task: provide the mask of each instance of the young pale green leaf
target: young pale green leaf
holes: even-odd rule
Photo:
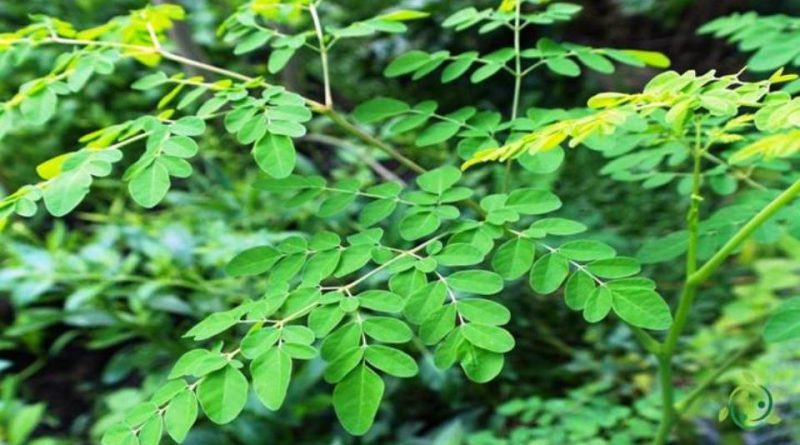
[[[282,405],[286,396],[291,378],[292,370],[292,360],[289,355],[280,348],[274,347],[259,356],[251,363],[250,370],[253,381],[253,389],[260,401],[269,409],[274,411],[279,409]]]
[[[665,69],[669,67],[671,63],[669,58],[660,52],[636,50],[624,50],[624,53],[635,58],[648,66]]]
[[[336,385],[333,394],[333,401],[334,409],[343,427],[352,435],[360,436],[366,433],[374,422],[384,391],[384,384],[381,378],[372,370],[362,364],[356,368],[342,381]]]
[[[198,413],[197,399],[193,391],[186,389],[180,393],[174,398],[170,402],[165,411],[164,420],[167,433],[176,443],[182,443],[193,425],[196,421]]]
[[[368,363],[378,369],[388,374],[396,377],[405,378],[413,377],[419,372],[419,368],[413,358],[404,352],[398,349],[382,345],[369,345],[365,351],[365,357]]]
[[[567,277],[569,273],[569,262],[567,258],[557,253],[550,253],[539,258],[534,264],[530,271],[529,280],[532,289],[537,292],[543,294],[548,294],[553,292],[558,289]]]
[[[503,280],[501,276],[493,272],[482,270],[468,270],[457,272],[448,276],[446,280],[448,285],[457,290],[462,292],[480,295],[492,295],[500,292],[503,288]]]
[[[247,400],[248,390],[248,382],[242,373],[233,366],[229,365],[209,375],[198,386],[197,395],[204,412],[211,421],[218,424],[226,424],[234,420],[242,411]]]

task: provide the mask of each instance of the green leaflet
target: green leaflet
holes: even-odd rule
[[[276,250],[268,246],[259,246],[250,248],[238,254],[226,265],[225,270],[227,274],[235,277],[261,274],[269,270],[283,255]]]
[[[467,320],[471,322],[487,325],[503,325],[509,322],[511,317],[510,311],[503,305],[494,301],[483,299],[464,299],[457,302],[458,312]]]
[[[365,333],[370,337],[378,341],[389,343],[404,343],[410,341],[413,336],[411,329],[402,321],[394,318],[386,317],[371,317],[364,320],[362,325]]]
[[[533,264],[535,252],[535,246],[531,241],[523,238],[517,238],[508,241],[498,248],[492,260],[492,268],[507,280],[512,280],[520,277],[526,273]]]
[[[165,196],[170,187],[171,183],[167,167],[157,159],[148,166],[142,170],[129,181],[128,189],[133,199],[140,205],[146,208],[151,208],[157,205]]]
[[[587,265],[587,270],[592,274],[602,278],[612,279],[617,278],[622,278],[634,275],[639,273],[641,269],[640,265],[635,259],[626,257],[616,257],[614,258],[597,260]]]
[[[503,280],[501,276],[492,272],[481,270],[469,270],[467,271],[460,271],[450,275],[447,278],[447,283],[455,289],[463,292],[481,295],[491,295],[500,292],[503,288]]]
[[[565,298],[565,302],[570,309],[575,310],[583,310],[590,295],[594,292],[596,285],[595,280],[589,275],[581,270],[573,274],[568,280],[564,290]]]
[[[160,443],[163,432],[163,423],[161,415],[154,415],[149,420],[144,423],[139,431],[138,437],[139,441],[139,445],[157,445]]]
[[[610,258],[616,255],[616,251],[611,247],[602,242],[590,240],[577,240],[564,243],[558,248],[558,252],[566,258],[578,261],[583,261],[600,260]]]
[[[489,351],[499,353],[504,353],[513,349],[515,343],[513,337],[505,330],[496,326],[478,324],[474,323],[467,323],[460,327],[463,336],[470,342],[476,346]]]
[[[405,112],[410,108],[408,104],[399,100],[390,98],[380,97],[363,103],[354,109],[353,114],[355,118],[364,123],[370,123],[380,121],[385,119]]]
[[[427,345],[432,345],[437,343],[443,339],[456,325],[456,321],[457,309],[454,303],[440,307],[429,315],[421,325],[419,331],[420,339]]]
[[[448,166],[432,170],[417,177],[416,181],[420,188],[427,192],[440,195],[457,183],[461,177],[461,171],[455,167]]]
[[[484,256],[481,250],[467,243],[454,243],[446,245],[443,250],[436,255],[435,258],[440,265],[447,266],[465,266],[478,264],[483,261]]]
[[[88,194],[92,179],[91,175],[84,171],[79,169],[65,173],[56,178],[48,189],[45,190],[43,194],[45,206],[52,215],[57,217],[64,216],[75,208],[84,198]]]
[[[566,278],[569,272],[569,263],[568,259],[559,253],[550,253],[539,258],[534,264],[530,271],[529,281],[533,290],[539,293],[544,294],[552,293],[559,288]]]
[[[485,383],[495,378],[503,368],[504,358],[502,354],[491,352],[480,348],[467,341],[463,341],[458,344],[458,358],[462,368],[469,379],[477,383]]]
[[[585,302],[583,309],[583,315],[585,320],[591,323],[596,323],[606,317],[612,306],[613,297],[611,292],[606,286],[599,286],[589,296]]]
[[[672,316],[668,305],[659,294],[652,290],[640,288],[620,289],[611,288],[612,298],[612,304],[616,314],[625,321],[632,325],[647,329],[660,330],[668,329],[672,323]]]
[[[294,169],[296,161],[296,152],[291,138],[283,135],[267,133],[257,141],[253,148],[253,155],[259,167],[267,174],[275,178],[285,178],[289,176]]]
[[[175,442],[182,443],[197,418],[198,412],[197,400],[195,395],[192,391],[187,389],[174,397],[167,407],[164,416],[165,427],[168,434]]]
[[[232,327],[238,322],[240,317],[234,312],[230,311],[214,313],[205,318],[186,333],[184,337],[193,337],[195,341],[205,340],[214,336]]]
[[[351,434],[358,436],[365,434],[373,424],[376,415],[384,392],[384,384],[379,376],[365,365],[361,365],[356,368],[342,381],[336,385],[333,394],[333,405],[337,416],[345,429]]]
[[[288,354],[279,347],[273,347],[268,350],[254,359],[250,366],[250,370],[253,380],[253,389],[259,399],[269,410],[277,410],[281,407],[286,396],[291,377],[292,369],[292,361]]]
[[[203,380],[198,387],[197,394],[200,404],[208,418],[216,424],[225,424],[231,422],[238,416],[243,409],[247,400],[248,390],[248,383],[243,374],[232,366],[228,365],[224,368],[213,373]]]
[[[396,377],[405,378],[413,377],[418,373],[419,369],[413,358],[404,352],[398,349],[380,345],[369,345],[365,351],[365,357],[368,363],[378,369],[388,374]]]
[[[442,305],[446,297],[447,289],[447,285],[439,280],[425,285],[416,290],[409,296],[403,313],[410,322],[420,324],[437,309]]]
[[[354,346],[341,352],[338,356],[328,363],[324,373],[324,379],[329,383],[337,383],[344,379],[355,367],[362,363],[365,352],[362,344],[358,346]]]

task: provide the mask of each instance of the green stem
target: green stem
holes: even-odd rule
[[[325,44],[324,35],[323,31],[315,3],[311,2],[309,5],[309,11],[312,17],[315,31],[319,44],[320,60],[321,60],[323,80],[324,90],[324,103],[326,108],[331,108],[333,104],[331,89],[328,63],[327,52],[327,48]]]
[[[659,361],[659,372],[662,392],[663,412],[661,423],[653,443],[657,445],[662,445],[666,443],[677,416],[671,381],[672,369],[672,359],[677,346],[678,340],[686,325],[697,290],[720,266],[734,252],[760,227],[768,220],[800,194],[800,180],[798,180],[780,194],[749,221],[700,268],[696,268],[696,233],[693,237],[692,232],[697,230],[697,225],[690,220],[690,251],[687,255],[687,279],[679,301],[674,322],[663,345]],[[684,410],[729,367],[742,355],[737,354],[724,364],[724,368],[713,374],[678,405],[678,412]],[[749,348],[739,354],[744,354]]]
[[[511,120],[517,119],[521,89],[522,77],[520,31],[521,1],[517,1],[515,7],[515,13],[513,29],[514,50],[515,54],[514,81],[514,89],[512,101]],[[510,184],[511,168],[513,160],[509,159],[506,163],[503,182],[503,191],[507,192],[509,188]]]
[[[516,1],[513,31],[514,37],[515,67],[514,72],[515,81],[514,88],[514,93],[512,103],[511,121],[517,117],[521,88],[522,75],[521,58],[521,47],[520,38],[521,30],[520,25],[521,5],[522,1]]]
[[[674,393],[672,381],[672,360],[677,341],[687,321],[696,293],[696,287],[689,284],[689,278],[697,268],[697,252],[701,195],[702,169],[701,124],[696,120],[695,125],[695,140],[692,152],[694,162],[692,176],[692,191],[690,207],[687,215],[688,243],[686,259],[686,284],[680,297],[676,313],[675,320],[671,326],[658,358],[660,387],[662,398],[662,414],[659,426],[653,444],[661,445],[666,443],[676,418],[674,407]]]
[[[739,248],[742,243],[752,235],[752,233],[800,194],[800,180],[799,179],[775,198],[746,224],[715,254],[699,269],[689,278],[689,282],[696,286],[706,281],[721,265],[731,254]]]
[[[665,444],[670,432],[675,419],[674,400],[674,395],[672,381],[671,357],[662,356],[658,358],[659,370],[659,384],[661,388],[662,409],[662,413],[654,444],[662,445]]]

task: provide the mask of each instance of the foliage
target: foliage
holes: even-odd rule
[[[344,41],[401,34],[430,13],[394,8],[363,19],[326,22],[337,10],[330,2],[252,0],[238,6],[217,32],[234,56],[266,54],[263,75],[242,74],[236,68],[192,58],[172,43],[174,30],[188,16],[180,6],[161,2],[84,30],[61,19],[34,14],[31,25],[0,35],[4,62],[20,66],[29,54],[53,46],[70,50],[57,55],[47,75],[27,82],[2,106],[0,139],[18,125],[42,126],[57,118],[64,101],[130,60],[150,70],[131,84],[131,90],[154,101],[156,111],[107,126],[79,138],[80,147],[47,160],[35,169],[41,181],[20,188],[0,201],[0,223],[16,225],[16,217],[35,218],[41,203],[53,217],[73,217],[91,191],[109,183],[126,190],[135,205],[201,226],[193,234],[161,221],[152,228],[162,237],[203,238],[203,254],[162,245],[157,237],[109,225],[75,255],[64,251],[61,227],[46,247],[10,242],[7,249],[16,264],[0,273],[0,289],[9,293],[17,317],[4,333],[5,347],[33,353],[42,363],[84,334],[91,349],[117,351],[103,379],[117,385],[137,370],[146,377],[141,389],[108,396],[109,412],[91,431],[105,445],[159,444],[164,436],[188,444],[201,414],[215,425],[234,425],[254,410],[286,412],[293,393],[306,390],[312,372],[327,385],[323,396],[346,432],[355,436],[374,434],[384,400],[396,395],[397,379],[454,374],[455,364],[472,383],[488,383],[500,376],[526,339],[516,299],[556,293],[595,330],[618,321],[659,364],[660,403],[655,392],[635,403],[608,393],[611,383],[582,387],[563,396],[522,398],[499,406],[495,422],[525,424],[508,435],[481,428],[467,443],[642,442],[666,443],[680,417],[721,374],[714,373],[678,400],[672,374],[677,347],[700,287],[750,238],[767,245],[798,233],[795,198],[800,189],[790,161],[798,152],[799,99],[774,88],[797,78],[780,68],[766,80],[748,81],[744,75],[667,71],[653,77],[639,93],[604,92],[591,97],[587,109],[521,109],[523,80],[540,67],[567,79],[582,75],[581,65],[599,74],[613,74],[618,66],[668,68],[670,59],[660,53],[635,49],[598,48],[540,37],[532,47],[522,47],[523,31],[570,21],[582,10],[579,5],[535,0],[506,1],[485,10],[470,6],[452,12],[440,25],[446,30],[504,34],[512,44],[489,52],[412,49],[396,57],[381,71],[388,80],[409,75],[414,82],[441,69],[439,81],[481,83],[502,72],[510,76],[513,93],[509,114],[472,105],[441,111],[437,100],[377,96],[341,112],[331,68]],[[575,217],[542,179],[560,169],[567,155],[561,146],[585,146],[609,161],[597,171],[614,181],[654,189],[673,183],[688,205],[686,228],[643,243],[635,256],[622,255],[581,217]],[[241,229],[270,226],[270,236],[244,236],[224,223],[238,218],[239,195],[223,196],[224,185],[209,162],[220,155],[230,172],[243,172],[241,191],[256,208]],[[685,254],[686,268],[677,308],[673,313],[646,265],[668,263]],[[798,338],[798,301],[789,299],[772,312],[762,336],[769,343]],[[315,56],[319,101],[280,84],[305,52]],[[315,142],[336,147],[357,144],[380,151],[378,157],[320,160],[309,149]],[[199,183],[226,211],[199,212],[183,193]],[[702,30],[726,37],[737,32],[745,15],[714,21]],[[175,318],[190,319],[180,340],[169,331]],[[438,153],[431,169],[420,166],[422,149]],[[210,148],[234,150],[247,146],[250,156],[214,154]],[[60,323],[72,328],[49,346],[49,337]],[[754,57],[765,66],[777,62],[759,51]],[[184,66],[182,71],[155,68],[170,61]],[[16,441],[24,441],[33,426],[25,426]],[[143,362],[125,363],[132,354]]]

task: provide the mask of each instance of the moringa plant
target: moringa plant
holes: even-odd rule
[[[0,219],[35,215],[40,202],[53,217],[65,216],[81,204],[96,179],[110,176],[117,165],[126,167],[121,176],[133,201],[145,208],[160,206],[174,182],[188,177],[210,127],[249,149],[264,177],[251,185],[285,208],[288,222],[303,208],[330,228],[245,249],[224,267],[229,276],[254,281],[260,293],[240,298],[229,309],[210,313],[184,335],[198,344],[179,358],[162,386],[104,434],[103,445],[157,445],[165,434],[181,444],[202,411],[212,422],[225,425],[240,416],[251,392],[271,411],[282,408],[296,368],[321,357],[333,407],[343,427],[354,436],[366,434],[378,414],[388,378],[413,378],[420,370],[410,351],[420,347],[432,349],[435,365],[443,369],[459,366],[468,379],[481,384],[497,377],[516,340],[505,327],[513,315],[495,296],[519,282],[536,294],[563,293],[565,305],[595,324],[614,314],[659,361],[663,416],[654,443],[665,443],[678,418],[718,376],[718,372],[676,401],[671,365],[699,287],[768,220],[793,223],[787,213],[800,181],[775,194],[751,176],[761,157],[787,156],[798,150],[796,99],[771,87],[794,78],[779,71],[765,81],[747,82],[734,75],[665,72],[655,77],[640,94],[602,93],[589,100],[589,110],[521,110],[524,79],[541,67],[558,76],[577,77],[584,67],[604,75],[614,72],[617,64],[666,68],[670,61],[658,52],[599,48],[541,38],[531,47],[521,45],[524,30],[569,20],[581,10],[577,5],[536,0],[504,0],[499,8],[462,8],[443,21],[444,28],[506,34],[513,45],[490,53],[410,50],[387,64],[386,77],[439,75],[443,83],[468,75],[473,84],[495,78],[510,85],[513,105],[508,113],[471,107],[442,111],[434,100],[413,104],[391,97],[376,97],[346,113],[334,104],[335,79],[329,74],[339,41],[407,31],[406,22],[428,17],[421,11],[395,10],[339,27],[324,24],[329,2],[256,0],[243,4],[218,30],[236,55],[268,50],[264,77],[249,75],[180,54],[166,37],[174,21],[184,19],[183,9],[169,3],[148,7],[84,31],[53,17],[34,16],[32,25],[0,36],[5,61],[16,63],[37,48],[52,45],[68,49],[57,58],[50,74],[27,83],[2,106],[0,135],[21,124],[43,125],[58,111],[59,97],[80,92],[94,76],[109,74],[128,58],[153,68],[168,60],[203,75],[160,70],[134,81],[132,89],[162,92],[156,113],[100,129],[81,138],[82,147],[42,163],[37,170],[43,181],[24,187],[0,201]],[[636,258],[620,255],[608,244],[583,236],[586,224],[553,214],[563,206],[555,193],[514,180],[518,166],[536,175],[554,172],[564,161],[563,145],[584,145],[612,159],[602,171],[618,181],[642,181],[645,188],[660,187],[678,179],[690,202],[687,229],[643,249]],[[372,162],[378,181],[326,177],[324,168],[299,168],[295,140],[314,135],[346,137],[377,150],[400,175]],[[273,83],[270,78],[305,51],[318,56],[322,99],[313,99]],[[642,275],[642,264],[669,260],[686,253],[686,283],[674,315],[653,280]],[[718,194],[731,194],[740,182],[759,190],[716,221],[701,219],[706,179]],[[428,170],[404,146],[454,148],[453,162]],[[771,340],[796,336],[795,304],[771,321]],[[489,161],[505,161],[502,167],[462,170]],[[502,180],[487,180],[486,169]]]

